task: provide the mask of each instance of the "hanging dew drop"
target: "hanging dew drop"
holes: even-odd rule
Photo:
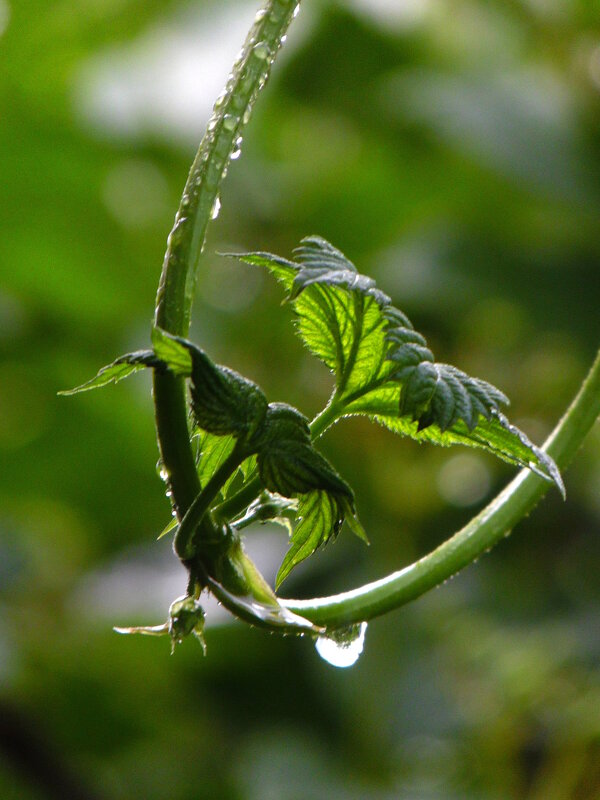
[[[223,127],[229,131],[233,131],[238,121],[237,117],[230,114],[226,114],[223,120]]]
[[[213,220],[217,218],[220,212],[221,204],[218,194],[215,198],[211,211],[211,219]]]
[[[323,636],[319,636],[316,641],[316,650],[323,659],[333,666],[341,668],[349,667],[356,663],[363,650],[367,626],[366,622],[346,626],[329,632]]]

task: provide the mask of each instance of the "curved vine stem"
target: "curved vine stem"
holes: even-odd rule
[[[515,525],[529,513],[549,489],[551,485],[528,470],[522,470],[514,480],[475,517],[467,525],[429,554],[409,566],[384,578],[354,590],[329,597],[307,600],[281,600],[285,607],[320,625],[333,627],[368,620],[404,605],[451,577],[507,536]],[[589,372],[572,403],[543,447],[554,459],[562,471],[567,467],[600,414],[600,350]]]
[[[237,146],[255,100],[269,74],[271,65],[297,8],[297,0],[268,0],[257,16],[223,93],[216,102],[212,117],[191,168],[166,251],[157,297],[155,324],[174,335],[187,336],[197,271],[206,233],[233,150]],[[498,542],[533,508],[549,488],[548,484],[525,469],[470,523],[431,553],[413,564],[387,577],[357,589],[327,598],[279,601],[291,612],[296,612],[316,624],[334,627],[373,618],[409,602],[450,577]],[[184,382],[171,374],[154,372],[154,396],[157,433],[162,462],[179,520],[183,518],[201,489],[190,444]],[[566,467],[600,413],[600,353],[577,396],[545,446],[561,469]],[[268,603],[277,600],[257,572],[249,582],[256,598]],[[255,569],[244,553],[237,554],[239,570],[252,576]],[[212,525],[205,517],[206,535],[215,535]]]
[[[242,130],[248,121],[252,107],[269,74],[272,63],[298,5],[298,0],[269,0],[258,13],[223,93],[217,100],[205,134],[192,165],[168,241],[156,302],[155,324],[171,334],[185,336],[188,332],[197,271],[208,225],[218,204],[219,189],[226,174],[233,150],[239,145]],[[163,471],[166,476],[177,516],[181,520],[201,490],[189,437],[184,380],[169,374],[155,372],[153,386],[157,434]]]

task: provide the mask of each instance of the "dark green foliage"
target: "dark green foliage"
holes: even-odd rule
[[[195,425],[192,435],[196,439],[197,469],[201,487],[205,487],[218,470],[228,464],[236,448],[242,454],[237,466],[227,476],[221,486],[219,498],[227,498],[232,487],[249,479],[256,470],[262,487],[285,498],[311,497],[310,503],[301,499],[298,506],[297,525],[291,536],[291,546],[278,577],[280,583],[293,567],[338,533],[345,519],[354,533],[367,542],[367,537],[356,515],[353,491],[332,466],[313,446],[308,421],[296,408],[284,403],[268,403],[260,387],[231,369],[214,364],[205,352],[187,340],[153,328],[154,351],[142,351],[121,357],[114,364],[100,370],[99,376],[73,392],[100,387],[146,366],[161,370],[168,370],[179,376],[189,377],[191,410]],[[122,375],[116,369],[123,364],[129,371]],[[319,521],[316,527],[308,523],[313,517]],[[167,531],[176,526],[171,522]],[[311,510],[307,515],[306,502]]]
[[[552,459],[540,450],[500,412],[500,406],[508,403],[506,396],[490,383],[470,376],[451,365],[436,363],[424,337],[416,331],[407,316],[391,304],[391,299],[377,288],[373,280],[358,273],[355,266],[337,249],[319,236],[304,238],[295,252],[296,261],[292,261],[266,253],[250,253],[237,256],[248,263],[267,267],[286,288],[297,317],[297,330],[309,350],[323,361],[335,376],[336,386],[331,405],[338,417],[361,413],[384,424],[395,432],[441,445],[460,444],[486,449],[508,462],[529,468],[552,481],[563,491],[562,481]]]
[[[290,547],[277,576],[277,587],[295,566],[338,534],[345,519],[355,534],[367,542],[367,537],[356,515],[353,491],[332,466],[312,445],[308,421],[294,408],[285,404],[271,404],[268,410],[264,436],[258,454],[258,466],[261,483],[265,488],[287,497],[300,495],[297,514],[297,524],[292,534]]]
[[[304,493],[316,489],[321,489],[353,499],[352,491],[323,456],[313,448],[307,419],[294,408],[285,404],[276,403],[269,406],[265,427],[258,453],[258,467],[263,485],[270,490],[286,496],[291,496],[296,493]]]
[[[317,235],[303,239],[292,261],[264,253],[241,254],[242,261],[267,267],[284,285],[297,316],[297,329],[308,349],[326,363],[336,379],[335,391],[323,416],[330,415],[326,426],[342,416],[362,414],[400,434],[441,445],[461,444],[484,449],[511,463],[527,467],[565,489],[554,462],[503,416],[499,407],[508,403],[507,397],[490,383],[470,376],[450,364],[437,363],[422,334],[416,331],[407,316],[336,248]],[[298,410],[284,403],[269,404],[261,388],[232,369],[214,364],[205,352],[187,340],[153,328],[154,351],[141,351],[122,357],[74,392],[94,388],[120,379],[147,365],[190,380],[190,397],[200,485],[205,488],[220,469],[225,472],[217,495],[206,500],[206,508],[233,496],[237,489],[258,476],[260,488],[289,499],[299,498],[290,547],[277,576],[278,586],[298,563],[337,535],[345,519],[355,534],[368,541],[355,512],[354,492],[327,460],[313,447],[309,422]]]
[[[191,391],[191,401],[193,414],[198,427],[210,433],[221,436],[230,434],[236,438],[249,442],[263,424],[267,409],[267,401],[261,389],[255,384],[229,368],[215,365],[201,349],[184,340],[178,340],[188,348],[192,356]]]

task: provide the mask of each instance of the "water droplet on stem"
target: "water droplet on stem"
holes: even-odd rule
[[[235,160],[239,158],[241,154],[242,137],[241,136],[236,139],[234,144],[234,148],[230,156],[231,160]]]
[[[270,52],[268,45],[264,42],[258,42],[253,49],[254,54],[258,59],[262,60],[266,60],[269,58]]]
[[[366,621],[329,631],[325,635],[317,637],[316,644],[316,650],[323,659],[333,666],[344,668],[351,666],[357,661],[363,650],[367,625]]]

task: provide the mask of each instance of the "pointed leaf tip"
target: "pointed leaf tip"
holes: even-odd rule
[[[276,577],[276,588],[278,588],[296,566],[320,548],[336,537],[344,521],[348,522],[351,531],[367,544],[369,544],[366,534],[356,514],[353,501],[346,495],[335,495],[323,490],[314,490],[301,496],[298,502],[297,523],[290,539],[290,547],[283,560]]]
[[[152,350],[141,350],[120,357],[110,364],[101,368],[95,377],[84,383],[72,389],[59,391],[58,396],[68,396],[103,387],[112,383],[116,383],[134,373],[146,367],[157,367],[161,366]]]

